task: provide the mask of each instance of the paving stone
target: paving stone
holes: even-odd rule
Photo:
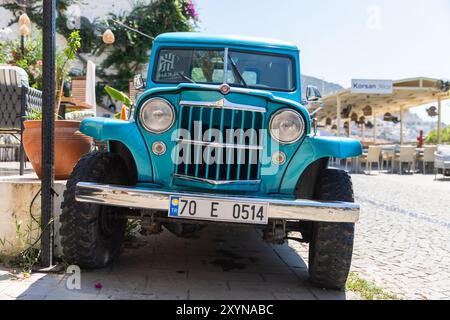
[[[374,279],[376,283],[402,295],[407,299],[433,299],[437,297],[444,297],[450,300],[450,296],[444,291],[450,287],[441,282],[450,278],[450,270],[443,261],[443,257],[450,257],[450,243],[441,239],[450,239],[450,219],[446,203],[450,203],[450,185],[444,185],[433,180],[432,176],[415,175],[398,177],[397,175],[382,175],[375,177],[369,177],[362,175],[352,175],[356,200],[362,205],[361,220],[356,229],[354,255],[352,269],[364,277]]]

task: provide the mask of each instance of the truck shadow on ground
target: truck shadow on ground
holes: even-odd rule
[[[81,270],[81,290],[67,290],[67,283],[74,280],[67,275],[46,274],[41,277],[18,295],[19,299],[43,298],[48,299],[183,299],[206,300],[231,299],[244,300],[303,299],[307,300],[324,299],[346,299],[346,292],[322,290],[312,287],[308,281],[308,268],[300,253],[294,250],[287,245],[275,246],[264,243],[258,230],[243,228],[222,228],[215,226],[210,226],[202,231],[197,239],[179,239],[166,230],[158,235],[134,239],[126,243],[120,256],[109,267],[98,270]]]

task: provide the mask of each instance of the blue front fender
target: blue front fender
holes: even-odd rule
[[[280,193],[285,194],[292,194],[301,175],[310,164],[320,159],[334,157],[342,159],[355,157],[359,157],[362,153],[362,146],[360,141],[354,139],[333,137],[328,137],[310,136],[305,138],[305,140],[292,159],[285,173],[280,186]]]
[[[87,118],[82,121],[80,127],[81,132],[97,140],[104,141],[118,141],[124,144],[130,151],[135,161],[138,173],[138,181],[152,181],[153,176],[152,171],[152,166],[147,147],[141,134],[135,122],[133,122],[104,118],[94,117],[92,118]]]

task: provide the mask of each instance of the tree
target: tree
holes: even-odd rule
[[[152,1],[139,1],[130,11],[119,14],[110,13],[103,25],[104,30],[111,29],[115,36],[115,43],[109,46],[103,44],[95,51],[99,56],[106,48],[108,54],[100,67],[99,74],[103,79],[113,78],[112,85],[123,91],[127,91],[129,81],[139,69],[141,65],[147,63],[149,59],[149,52],[152,47],[152,40],[113,22],[115,20],[140,31],[152,37],[165,32],[186,31],[193,31],[197,17],[197,13],[191,0],[154,0]],[[114,77],[108,76],[106,70],[115,70]]]
[[[449,127],[442,129],[441,143],[444,144],[450,144],[450,127]],[[434,130],[430,132],[425,140],[425,143],[428,144],[437,144],[437,130]]]
[[[56,31],[67,39],[68,39],[74,29],[80,29],[80,35],[83,40],[81,50],[81,52],[91,52],[97,44],[97,39],[96,35],[97,27],[96,20],[92,24],[86,17],[77,17],[79,20],[79,25],[75,25],[72,17],[68,16],[67,12],[70,6],[75,5],[82,5],[85,3],[81,0],[58,0],[56,3],[57,16],[56,21]],[[3,4],[0,5],[0,7],[10,11],[13,15],[12,19],[8,22],[8,26],[18,22],[19,17],[22,13],[26,13],[29,17],[31,21],[41,29],[43,24],[42,18],[43,2],[42,0],[23,0],[21,1],[7,1]]]
[[[120,22],[153,37],[165,32],[186,31],[193,31],[198,17],[192,0],[137,0],[130,11],[117,14],[110,12],[104,20],[96,19],[92,22],[84,17],[79,17],[81,44],[81,53],[93,53],[99,55],[104,52],[108,54],[103,62],[99,67],[98,75],[120,90],[127,91],[129,81],[142,65],[148,62],[148,56],[152,46],[152,40],[113,22],[115,20]],[[32,22],[42,28],[42,0],[30,1],[8,1],[0,6],[12,12],[13,17],[9,23],[10,25],[18,21],[20,15],[26,11]],[[67,13],[69,7],[76,4],[83,5],[83,0],[57,0],[57,13],[56,28],[58,33],[68,38],[74,28]],[[107,29],[112,29],[116,40],[113,45],[105,45],[102,41],[100,35]],[[114,77],[108,76],[109,70],[114,70]]]

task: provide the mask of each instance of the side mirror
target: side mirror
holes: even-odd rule
[[[145,86],[143,78],[141,74],[138,74],[134,76],[133,81],[133,85],[135,90],[140,90],[145,88]]]
[[[310,115],[312,119],[316,113],[317,114],[323,107],[322,96],[318,88],[314,86],[307,86],[306,91],[306,98],[303,102],[306,107],[310,110],[312,110],[315,106],[316,108]]]
[[[310,86],[309,84],[306,89],[306,101],[309,102],[318,102],[322,97],[322,96],[318,88],[314,86]]]

